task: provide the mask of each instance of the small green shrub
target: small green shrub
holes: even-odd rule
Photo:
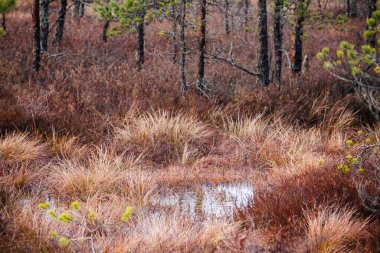
[[[83,229],[88,236],[87,237],[75,238],[69,234],[60,234],[56,231],[51,231],[49,236],[51,240],[55,241],[61,247],[69,247],[72,241],[89,241],[91,248],[94,248],[94,244],[93,235],[98,232],[99,232],[102,226],[100,217],[98,215],[95,211],[83,211],[79,202],[75,200],[70,203],[68,211],[60,212],[51,207],[50,203],[46,202],[39,203],[37,208],[47,213],[49,217],[55,221],[67,226],[72,226],[76,225]],[[132,206],[128,206],[122,214],[119,220],[124,224],[129,222],[132,216],[133,210]],[[106,223],[115,227],[116,228],[120,228],[119,224],[115,223],[110,224]]]

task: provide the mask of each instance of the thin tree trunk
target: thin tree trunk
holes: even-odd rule
[[[105,22],[103,28],[102,36],[102,40],[105,42],[107,42],[108,38],[108,35],[107,35],[110,23],[108,20],[106,21]]]
[[[299,1],[296,5],[296,21],[295,32],[294,53],[294,62],[293,71],[295,74],[299,74],[302,72],[303,50],[303,28],[305,19],[306,9],[305,4],[305,0],[299,0]]]
[[[273,74],[274,81],[279,83],[280,81],[281,83],[282,65],[282,60],[283,54],[282,50],[283,38],[283,12],[284,0],[275,0],[274,13],[274,29],[273,33],[275,54],[275,66]]]
[[[197,87],[200,91],[204,92],[205,90],[205,82],[204,78],[205,74],[205,58],[206,38],[206,15],[207,1],[205,0],[201,0],[201,8],[200,10],[201,14],[201,18],[200,22],[201,22],[200,32],[199,37],[200,35],[199,42],[199,48],[198,46],[199,51],[198,70],[198,74]]]
[[[85,12],[85,5],[83,2],[80,4],[79,17],[82,18],[84,16]]]
[[[6,30],[6,14],[4,13],[2,13],[2,26],[4,30],[5,32]]]
[[[186,57],[187,51],[185,37],[185,32],[186,12],[186,0],[182,0],[181,5],[181,24],[180,37],[182,49],[181,56],[181,92],[184,97],[186,94],[187,89],[186,70]]]
[[[358,15],[358,11],[357,0],[350,0],[350,17],[357,17]]]
[[[60,0],[60,4],[59,15],[57,23],[56,31],[55,36],[55,42],[59,42],[62,41],[63,37],[63,33],[64,29],[65,20],[67,8],[67,0]]]
[[[269,77],[269,59],[268,38],[267,15],[267,4],[266,0],[259,0],[258,2],[259,14],[259,41],[260,45],[259,46],[259,66],[260,78],[260,82],[259,84],[263,86],[267,86],[270,82]]]
[[[41,43],[43,53],[48,51],[48,43],[49,25],[49,6],[50,0],[42,0],[42,24]]]
[[[141,69],[143,64],[144,64],[145,59],[144,50],[144,43],[145,29],[144,24],[145,10],[141,10],[140,13],[141,21],[137,26],[138,39],[137,58],[137,65],[138,69]]]
[[[346,15],[349,17],[351,17],[351,0],[346,0],[347,4]]]
[[[230,33],[229,26],[229,0],[224,0],[224,8],[225,24],[225,33],[228,34]]]
[[[172,59],[174,64],[176,64],[177,60],[178,49],[177,40],[177,25],[178,15],[175,7],[173,4],[172,9],[172,16],[173,20],[172,27],[172,39],[173,53],[173,57]]]
[[[107,34],[110,23],[110,21],[108,20],[106,20],[103,27],[102,38],[103,41],[106,42],[107,42],[108,38],[108,35]],[[110,1],[111,0],[106,0],[107,7],[106,5],[106,7],[108,11],[108,4]]]
[[[32,13],[34,33],[34,58],[33,67],[35,71],[39,71],[40,69],[41,54],[40,27],[40,1],[38,0],[34,0],[33,5],[33,9]]]
[[[245,29],[248,28],[248,22],[249,6],[250,0],[244,0],[244,20],[243,24]]]
[[[230,31],[232,31],[232,33],[235,29],[235,16],[234,15],[230,15],[231,25]]]
[[[81,1],[79,0],[73,0],[74,4],[73,9],[73,17],[75,21],[78,21],[80,16],[80,11]]]

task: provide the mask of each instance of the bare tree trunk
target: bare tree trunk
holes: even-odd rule
[[[235,21],[234,17],[236,17],[234,15],[230,15],[231,25],[230,31],[232,31],[232,33],[235,29]]]
[[[224,8],[225,24],[225,33],[228,34],[230,33],[229,26],[229,0],[224,0]]]
[[[351,4],[350,2],[350,17],[357,17],[358,15],[358,11],[357,0],[350,0]]]
[[[81,1],[79,13],[79,17],[82,18],[84,16],[85,12],[85,4],[82,2]]]
[[[75,21],[78,21],[80,16],[80,11],[81,1],[79,0],[73,0],[74,4],[73,9],[73,17]]]
[[[182,0],[181,5],[181,24],[180,37],[182,49],[181,56],[181,92],[184,97],[186,94],[187,89],[186,72],[186,57],[187,51],[185,37],[186,8],[186,0]]]
[[[347,8],[346,12],[347,16],[351,18],[353,17],[357,17],[357,0],[346,0],[347,2]]]
[[[205,58],[206,38],[206,15],[207,1],[205,0],[201,0],[201,10],[200,8],[201,16],[201,25],[200,29],[199,48],[198,46],[199,51],[198,70],[198,74],[197,87],[200,91],[204,92],[205,90],[205,82],[204,78],[205,72]]]
[[[347,5],[346,14],[348,17],[351,17],[351,0],[346,0]]]
[[[249,6],[250,0],[244,0],[244,24],[243,22],[244,28],[247,28],[248,26],[248,22]]]
[[[260,35],[259,40],[260,44],[259,49],[259,63],[260,81],[259,85],[266,86],[270,83],[269,76],[269,59],[268,38],[267,15],[267,4],[266,0],[258,0],[259,16],[259,33]]]
[[[103,27],[102,38],[102,39],[105,43],[106,41],[107,43],[108,37],[107,33],[109,28],[110,22],[109,20],[106,20]],[[106,0],[107,7],[106,5],[107,11],[108,9],[108,5],[110,1],[111,0]]]
[[[173,4],[172,9],[172,16],[173,20],[172,27],[172,41],[173,51],[173,55],[172,59],[174,64],[176,64],[177,60],[178,49],[177,40],[177,25],[178,15],[175,7]]]
[[[138,40],[137,57],[137,65],[138,69],[141,69],[143,64],[144,64],[145,59],[144,50],[144,40],[145,32],[144,21],[145,15],[145,11],[144,9],[140,11],[141,22],[137,25]]]
[[[6,30],[6,14],[4,13],[2,13],[2,26],[4,30],[5,32]]]
[[[41,49],[40,30],[40,1],[38,0],[34,0],[33,5],[32,18],[33,18],[34,38],[34,58],[33,67],[35,71],[39,71],[40,69],[41,53]]]
[[[64,28],[66,14],[67,8],[67,0],[60,0],[60,4],[59,15],[57,22],[57,26],[55,36],[55,42],[59,42],[62,41]]]
[[[294,57],[294,62],[293,71],[295,74],[299,74],[302,72],[303,52],[303,28],[305,19],[306,9],[305,0],[299,0],[296,4],[296,20],[295,33],[294,52],[295,50]]]
[[[49,25],[49,6],[50,0],[42,0],[42,22],[41,41],[42,51],[45,52],[49,51],[48,50],[48,43]]]
[[[275,54],[275,66],[273,74],[274,81],[279,83],[280,81],[281,83],[282,65],[282,60],[283,54],[282,50],[283,38],[283,12],[284,0],[275,0],[274,11],[274,29],[273,33]]]

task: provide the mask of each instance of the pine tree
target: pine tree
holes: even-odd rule
[[[379,23],[380,19],[380,0],[378,0],[372,11],[372,15],[367,20],[367,28],[364,32],[364,36],[367,40],[366,43],[362,44],[358,50],[354,44],[347,41],[342,41],[336,50],[330,50],[330,48],[325,47],[317,54],[317,58],[324,61],[323,66],[331,75],[340,80],[351,84],[353,89],[360,94],[366,103],[373,116],[380,121],[380,103],[379,99],[380,83],[380,53],[379,49],[380,43],[380,39],[377,39],[378,31],[380,31],[380,27]]]

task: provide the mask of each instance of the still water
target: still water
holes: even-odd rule
[[[226,217],[232,217],[235,207],[241,208],[246,206],[249,199],[253,197],[254,191],[253,187],[249,185],[239,184],[220,184],[215,186],[205,185],[200,186],[197,190],[191,191],[185,191],[181,193],[171,194],[166,193],[162,194],[157,198],[153,200],[153,204],[157,206],[171,206],[179,209],[180,212],[185,215],[189,215],[193,217],[201,216],[206,217],[219,217],[217,218]]]

